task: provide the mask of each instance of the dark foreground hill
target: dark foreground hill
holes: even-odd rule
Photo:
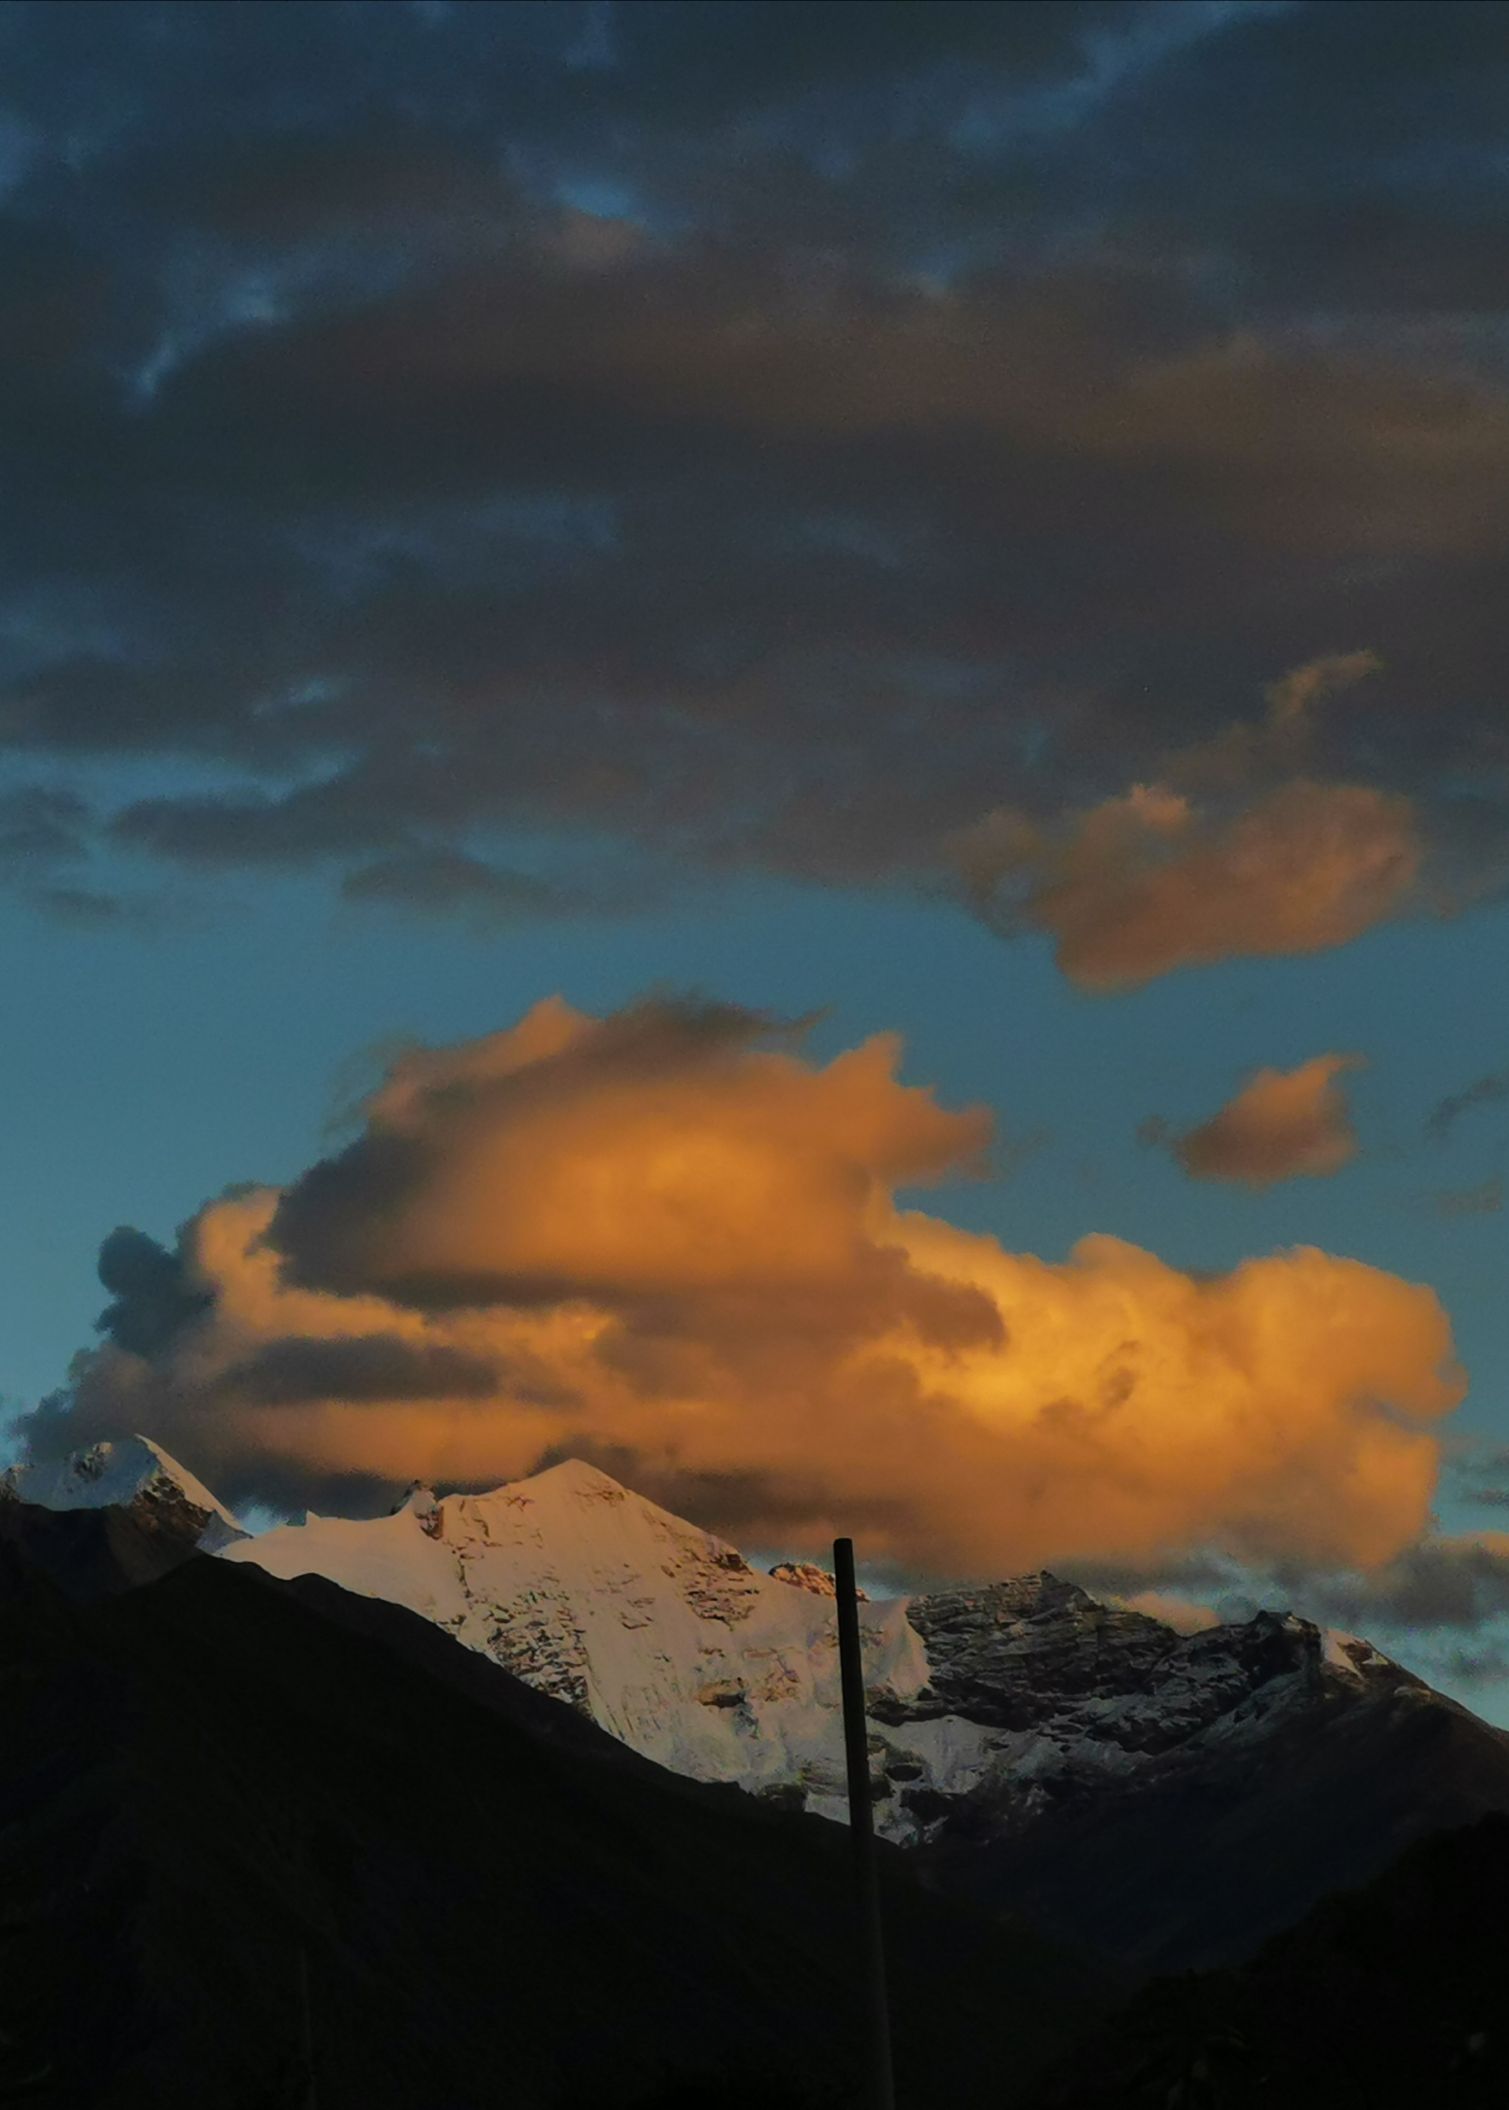
[[[0,2092],[32,2080],[24,2099],[55,2110],[282,2110],[479,2110],[635,2102],[680,2078],[725,2101],[842,2103],[850,2080],[844,1834],[836,1827],[672,1778],[403,1611],[196,1556],[155,1581],[99,1598],[78,1582],[123,1557],[102,1518],[47,1519],[28,1554],[25,1505],[15,1504],[0,1549]],[[1105,2005],[1094,1974],[1038,1943],[919,1890],[893,1853],[886,1867],[901,2104],[908,2110],[1016,2103],[1035,2067]],[[42,1569],[62,1561],[71,1599]]]
[[[1040,2110],[1127,2110],[1175,2104],[1199,2110],[1462,2110],[1509,2104],[1509,1818],[1494,1814],[1465,1829],[1419,1842],[1384,1875],[1362,1889],[1329,1900],[1241,1969],[1156,1981],[1114,2019],[1040,2099]]]
[[[0,1490],[0,1545],[16,1548],[29,1568],[49,1579],[69,1599],[85,1602],[112,1595],[166,1575],[194,1555],[193,1543],[170,1521],[166,1523],[143,1509],[114,1506],[92,1510],[55,1511],[8,1498]]]

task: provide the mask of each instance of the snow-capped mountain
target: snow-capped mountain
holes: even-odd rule
[[[1044,1573],[862,1606],[876,1828],[916,1853],[937,1881],[1138,1961],[1176,1966],[1239,1952],[1337,1886],[1367,1878],[1413,1836],[1509,1804],[1509,1739],[1443,1698],[1365,1642],[1283,1614],[1187,1634]],[[314,1517],[226,1549],[283,1577],[316,1572],[354,1591],[407,1605],[664,1766],[840,1819],[844,1812],[836,1625],[830,1578],[802,1563],[759,1574],[734,1547],[627,1490],[596,1468],[572,1461],[486,1495],[437,1498],[417,1488],[394,1515],[367,1523]]]
[[[1362,1641],[1275,1613],[1189,1635],[1045,1573],[862,1606],[876,1828],[916,1854],[934,1881],[1141,1963],[1173,1967],[1240,1954],[1334,1888],[1369,1879],[1411,1838],[1509,1805],[1509,1741]],[[487,1494],[439,1498],[417,1487],[391,1516],[364,1521],[320,1517],[223,1544],[221,1556],[286,1578],[319,1575],[358,1595],[403,1605],[663,1767],[833,1818],[846,1814],[832,1578],[805,1562],[759,1573],[727,1542],[657,1507],[589,1465],[571,1461]],[[52,1483],[27,1480],[27,1500],[48,1499]],[[98,1466],[83,1476],[94,1490],[110,1476]]]
[[[758,1573],[733,1547],[625,1489],[593,1467],[572,1461],[486,1495],[437,1498],[418,1488],[391,1517],[362,1522],[314,1516],[226,1550],[285,1578],[311,1572],[420,1612],[536,1688],[570,1704],[637,1751],[684,1775],[770,1791],[833,1816],[844,1814],[835,1613],[831,1581],[820,1569],[788,1565],[779,1577]],[[870,1679],[888,1694],[919,1696],[928,1681],[923,1646],[900,1601],[863,1608]],[[932,1730],[933,1772],[947,1769],[948,1731]],[[898,1806],[896,1836],[917,1834]]]
[[[731,1781],[837,1817],[845,1814],[832,1580],[807,1563],[758,1574],[732,1546],[628,1491],[599,1470],[574,1460],[485,1495],[437,1498],[418,1488],[393,1516],[366,1522],[314,1517],[226,1549],[285,1578],[314,1571],[359,1592],[406,1604],[668,1768],[705,1780]],[[1283,1616],[1183,1635],[1147,1615],[1099,1603],[1078,1587],[1044,1574],[862,1607],[877,1823],[884,1835],[910,1845],[935,1837],[958,1801],[988,1804],[998,1825],[1022,1820],[1097,1776],[1126,1780],[1154,1758],[1204,1738],[1260,1740],[1276,1715],[1321,1695],[1424,1688],[1368,1644]]]
[[[142,1436],[101,1442],[61,1460],[16,1463],[0,1472],[0,1498],[11,1497],[53,1511],[118,1508],[170,1536],[183,1538],[203,1552],[217,1552],[248,1536],[242,1526],[208,1489],[159,1446]]]

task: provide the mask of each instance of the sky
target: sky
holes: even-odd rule
[[[1503,135],[1509,20],[1497,5],[1132,0],[995,4],[152,4],[0,10],[0,937],[4,953],[0,1392],[12,1455],[141,1429],[254,1512],[382,1508],[412,1478],[485,1486],[575,1450],[707,1525],[797,1552],[851,1529],[878,1568],[916,1577],[1054,1566],[1197,1620],[1280,1602],[1365,1630],[1471,1706],[1509,1722],[1509,1340],[1502,1219],[1509,1121],[1509,725],[1500,695],[1509,617],[1509,224]]]

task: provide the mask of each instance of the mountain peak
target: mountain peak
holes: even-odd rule
[[[216,1551],[247,1536],[243,1526],[194,1475],[149,1437],[135,1436],[98,1442],[60,1459],[18,1461],[0,1474],[0,1492],[40,1507],[58,1511],[120,1507],[171,1525],[178,1535],[191,1528],[200,1551]]]
[[[571,1494],[610,1501],[628,1499],[641,1500],[599,1468],[583,1459],[571,1457],[540,1470],[528,1478],[497,1489],[495,1493],[544,1492]]]

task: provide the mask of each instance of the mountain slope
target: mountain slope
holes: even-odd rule
[[[835,1828],[661,1774],[477,1657],[466,1657],[393,1606],[346,1600],[328,1584],[284,1586],[249,1568],[195,1558],[157,1582],[89,1605],[69,1604],[13,1543],[0,1546],[0,1675],[8,1700],[0,1769],[4,2059],[50,2065],[48,2103],[111,2110],[147,2104],[233,2110],[307,2100],[301,2057],[306,1982],[321,2109],[531,2110],[568,2101],[626,2105],[677,2073],[770,2101],[843,2098],[849,2048],[845,1842]],[[890,1855],[886,1882],[902,2103],[915,2110],[1007,2102],[1097,1995],[1084,1969],[916,1888]]]
[[[176,1524],[163,1525],[150,1512],[112,1507],[52,1511],[12,1498],[0,1501],[0,1544],[14,1545],[34,1568],[71,1600],[87,1601],[120,1592],[154,1580],[197,1555]]]
[[[1360,1641],[1275,1614],[1189,1636],[1044,1574],[862,1607],[876,1816],[881,1834],[912,1849],[931,1879],[992,1909],[1022,1911],[1066,1941],[1099,1943],[1140,1969],[1176,1968],[1242,1955],[1334,1886],[1366,1880],[1410,1839],[1509,1805],[1509,1741]],[[225,1557],[284,1575],[318,1571],[355,1590],[405,1604],[658,1762],[699,1779],[725,1780],[827,1816],[843,1816],[834,1612],[819,1571],[760,1576],[728,1545],[574,1461],[488,1495],[444,1499],[417,1490],[394,1516],[367,1523],[318,1518],[232,1546]]]
[[[1422,2106],[1499,2105],[1509,2100],[1509,2034],[1503,2023],[1504,1898],[1509,1894],[1509,1818],[1491,1814],[1472,1826],[1419,1842],[1367,1887],[1330,1899],[1240,1970],[1157,1981],[1105,2027],[1043,2093],[1039,2110],[1165,2110],[1168,2103],[1281,2104],[1288,2110],[1422,2110]]]

